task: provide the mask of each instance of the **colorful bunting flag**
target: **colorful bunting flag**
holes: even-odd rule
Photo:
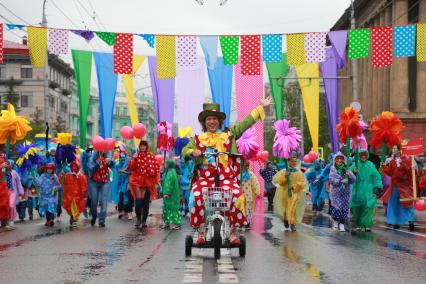
[[[402,57],[415,56],[416,29],[416,25],[409,25],[407,26],[400,26],[394,27],[393,33],[394,37],[394,54],[398,57]]]
[[[98,37],[103,41],[110,46],[113,46],[116,42],[116,34],[112,32],[95,32]]]
[[[47,28],[41,27],[27,27],[28,39],[28,45],[30,57],[31,65],[36,68],[40,68],[45,66],[46,62],[47,38]]]
[[[177,39],[177,61],[179,66],[194,66],[196,65],[197,57],[197,37],[195,36],[178,36]]]
[[[155,46],[155,35],[151,34],[139,34],[137,35],[141,37],[148,43],[149,47],[154,48]]]
[[[156,41],[157,71],[158,79],[175,78],[176,76],[176,36],[157,36]]]
[[[15,24],[8,23],[5,23],[6,26],[8,30],[14,30],[16,28],[20,30],[24,30],[22,29],[26,26],[23,25]]]
[[[216,36],[200,36],[199,38],[200,42],[205,58],[206,64],[209,69],[213,69],[216,63],[218,54],[218,37]]]
[[[334,57],[336,61],[339,68],[343,68],[346,64],[346,54],[347,42],[348,32],[345,30],[341,31],[333,31],[328,33],[328,37],[332,46],[333,51],[335,56]]]
[[[0,63],[3,63],[3,24],[0,23]]]
[[[72,30],[72,32],[82,37],[88,42],[89,42],[93,39],[95,35],[94,34],[92,31],[84,30]]]
[[[371,30],[372,52],[372,62],[374,67],[384,67],[392,65],[392,27],[373,27]]]
[[[224,64],[227,65],[234,65],[238,63],[239,40],[239,36],[221,36],[220,39],[220,43],[223,56]]]
[[[289,34],[287,37],[287,56],[288,64],[297,66],[298,65],[302,65],[306,63],[306,58],[304,46],[304,34]]]
[[[60,54],[67,54],[68,52],[69,32],[68,30],[58,29],[49,29],[49,38],[48,49],[50,53],[59,55]]]
[[[426,60],[426,24],[422,23],[423,24],[417,24],[417,44],[416,48],[417,52],[417,61],[420,62],[425,62]]]
[[[283,39],[281,34],[270,34],[266,35],[262,35],[262,41],[263,61],[266,62],[281,62],[282,60],[282,43]]]
[[[261,35],[247,35],[245,36],[241,36],[241,70],[243,75],[259,75],[261,67]]]
[[[326,55],[326,33],[306,33],[304,39],[304,45],[306,57],[306,62],[309,63],[317,62],[321,62],[325,61]]]
[[[352,59],[359,58],[364,58],[368,57],[369,53],[370,45],[370,29],[353,29],[355,30],[350,30],[349,35],[349,44],[348,57]]]
[[[116,33],[116,43],[114,46],[114,73],[119,74],[131,74],[133,69],[133,34],[123,33]]]

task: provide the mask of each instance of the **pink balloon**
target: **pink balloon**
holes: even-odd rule
[[[164,161],[163,155],[159,154],[158,153],[155,157],[156,162],[160,165],[163,165]]]
[[[128,126],[123,126],[120,131],[120,135],[124,138],[122,139],[129,140],[133,139],[134,135],[134,131],[133,128],[132,128]]]
[[[115,147],[115,140],[112,138],[108,138],[104,141],[106,150],[104,151],[112,151]]]
[[[425,211],[426,209],[426,200],[418,200],[414,202],[414,208],[419,211]]]
[[[104,139],[98,135],[94,137],[93,136],[92,142],[94,149],[98,151],[104,151],[103,148],[103,143]]]
[[[266,163],[269,157],[269,152],[267,151],[259,151],[257,155],[257,160],[258,160],[263,163]]]
[[[310,159],[309,155],[307,153],[305,156],[304,154],[303,161],[306,163],[310,163],[311,162]]]
[[[144,124],[140,123],[136,123],[133,127],[133,133],[135,138],[141,139],[145,136],[146,132],[146,128]]]

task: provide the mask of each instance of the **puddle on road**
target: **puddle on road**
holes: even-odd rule
[[[326,276],[324,272],[319,271],[317,267],[306,260],[302,257],[298,255],[292,250],[288,246],[284,245],[281,239],[273,236],[272,234],[268,232],[273,226],[271,217],[264,217],[264,231],[262,234],[265,240],[269,241],[274,247],[282,247],[282,255],[286,257],[289,261],[300,266],[304,272],[307,272],[312,279],[319,283],[328,281],[328,277]]]

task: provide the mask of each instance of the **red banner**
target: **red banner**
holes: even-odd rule
[[[404,139],[404,140],[401,144],[401,150],[403,155],[410,155],[414,156],[419,155],[423,155],[424,153],[424,143],[423,138],[416,138],[414,139]]]

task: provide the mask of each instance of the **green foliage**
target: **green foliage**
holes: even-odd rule
[[[20,111],[19,104],[20,97],[18,93],[15,90],[15,86],[16,86],[22,83],[21,82],[16,80],[12,77],[10,79],[3,83],[7,86],[8,90],[5,94],[3,99],[2,100],[2,108],[7,110],[7,106],[9,102],[10,103],[14,106],[16,114]]]
[[[66,122],[62,117],[58,115],[57,118],[56,122],[54,124],[54,132],[56,136],[58,132],[59,133],[64,132],[66,129]]]
[[[45,131],[45,123],[42,110],[37,107],[36,108],[34,112],[34,113],[30,115],[30,125],[32,129],[27,135],[27,140],[32,141],[34,141],[35,135],[40,133],[44,133]]]

